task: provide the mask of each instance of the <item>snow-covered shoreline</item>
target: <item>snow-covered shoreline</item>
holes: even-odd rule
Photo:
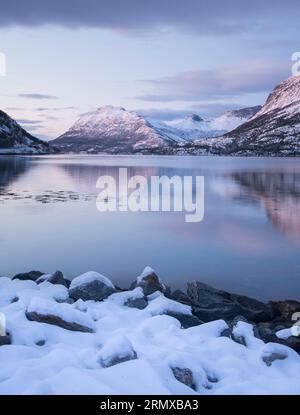
[[[147,267],[134,281],[129,290],[118,289],[109,279],[96,272],[89,272],[69,281],[59,272],[48,274],[33,272],[18,275],[13,278],[0,277],[0,309],[2,321],[6,320],[5,335],[0,337],[0,394],[220,394],[300,394],[300,362],[298,337],[288,332],[290,313],[297,309],[299,303],[290,301],[265,304],[253,299],[220,291],[199,282],[189,282],[187,292],[170,291],[151,268]],[[283,335],[276,338],[275,332],[280,330]],[[246,319],[256,322],[251,325]]]

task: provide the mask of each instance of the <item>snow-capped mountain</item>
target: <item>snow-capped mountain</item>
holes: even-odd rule
[[[163,132],[155,129],[147,120],[132,111],[128,111],[121,107],[105,106],[93,112],[82,115],[68,131],[56,139],[50,142],[63,151],[70,152],[85,152],[96,153],[100,152],[115,153],[133,153],[149,149],[153,150],[166,147],[175,143],[178,138]]]
[[[41,154],[50,152],[50,148],[49,144],[31,135],[27,132],[14,120],[10,117],[4,112],[0,110],[0,154]]]
[[[223,118],[211,120],[205,120],[195,113],[185,118],[166,122],[159,121],[151,118],[142,117],[133,111],[128,111],[121,107],[105,106],[93,112],[82,115],[69,130],[51,143],[58,147],[61,151],[68,152],[109,153],[124,153],[126,154],[144,152],[164,153],[172,152],[174,147],[182,146],[191,141],[197,139],[204,139],[218,136],[229,130],[228,125],[237,125],[242,123],[257,111],[259,108],[255,107],[255,111],[249,109],[243,114],[237,114],[229,112],[223,115]]]
[[[264,155],[274,155],[291,156],[300,155],[300,76],[293,76],[277,85],[273,91],[269,96],[264,106],[248,121],[222,137],[211,140],[207,143],[206,150],[210,152],[221,154]],[[200,141],[198,146],[204,148]]]

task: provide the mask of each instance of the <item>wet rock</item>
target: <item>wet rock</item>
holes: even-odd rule
[[[67,287],[67,283],[61,271],[57,271],[51,274],[45,274],[40,277],[36,280],[37,284],[39,284],[45,281],[57,285],[57,284],[62,285],[63,285],[66,287]]]
[[[115,288],[111,281],[107,278],[100,274],[92,271],[93,272],[88,272],[72,280],[69,290],[70,297],[76,300],[81,299],[85,301],[92,300],[96,301],[100,301],[106,298],[114,292],[115,292]]]
[[[185,329],[203,324],[203,322],[193,315],[181,313],[171,312],[167,311],[169,312],[164,313],[167,315],[175,318],[180,322],[183,329]]]
[[[186,368],[173,367],[171,368],[175,378],[180,382],[193,389],[196,390],[192,371],[190,369]]]
[[[16,280],[14,279],[22,280],[28,280],[35,281],[44,274],[45,273],[43,273],[39,271],[30,271],[26,273],[21,273],[16,275],[11,279]]]
[[[223,319],[227,321],[232,321],[238,314],[253,322],[270,321],[274,315],[270,304],[266,304],[257,300],[248,297],[219,290],[197,281],[188,282],[187,293],[193,306],[193,314],[197,316],[201,321],[207,322],[218,319]]]
[[[160,279],[152,268],[148,267],[146,267],[142,273],[131,285],[130,290],[132,290],[137,287],[141,287],[143,290],[145,296],[151,295],[152,294],[157,291],[160,291],[165,293],[169,291],[168,290],[166,286],[162,283]]]
[[[133,308],[136,308],[141,310],[146,308],[148,304],[148,301],[144,298],[130,298],[125,302],[125,306]]]

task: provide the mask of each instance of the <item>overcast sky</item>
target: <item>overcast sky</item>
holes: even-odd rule
[[[43,138],[54,138],[65,131],[80,114],[106,104],[117,105],[163,119],[169,119],[193,112],[208,116],[220,113],[224,110],[263,103],[268,93],[278,82],[291,75],[291,54],[299,49],[299,21],[300,9],[299,0],[270,0],[245,2],[234,0],[221,1],[187,0],[183,1],[163,0],[59,0],[45,1],[29,0],[25,2],[0,0],[0,51],[6,55],[7,76],[0,78],[0,108],[18,120],[31,133]]]

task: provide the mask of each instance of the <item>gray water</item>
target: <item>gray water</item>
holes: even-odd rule
[[[300,299],[300,159],[286,158],[177,157],[140,156],[83,156],[0,157],[0,275],[9,276],[33,269],[49,272],[60,269],[69,279],[89,270],[95,270],[109,277],[119,286],[126,288],[147,264],[155,269],[165,283],[174,288],[184,288],[188,280],[196,279],[220,288],[264,299]],[[146,177],[153,175],[203,175],[205,179],[205,219],[198,223],[185,223],[184,213],[175,212],[120,212],[100,213],[96,208],[96,181],[100,175],[111,175],[117,178],[119,167],[129,167],[129,175],[142,175]]]

